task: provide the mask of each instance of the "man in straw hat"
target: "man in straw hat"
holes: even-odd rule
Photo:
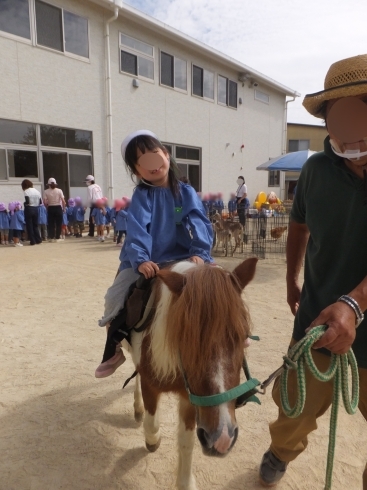
[[[367,54],[338,61],[331,66],[325,78],[324,90],[304,97],[303,106],[313,115],[325,120],[329,136],[325,139],[324,151],[311,156],[302,169],[292,210],[287,246],[287,301],[295,318],[291,345],[300,340],[311,327],[327,324],[328,330],[314,346],[313,356],[318,369],[325,372],[330,362],[329,353],[344,354],[352,347],[358,361],[360,380],[360,393],[359,410],[367,420],[367,321],[362,313],[367,309]],[[317,418],[324,414],[332,400],[332,382],[324,383],[318,381],[306,370],[306,386],[307,396],[303,413],[296,419],[289,418],[279,409],[278,419],[270,424],[271,444],[269,450],[264,454],[260,468],[260,482],[265,486],[274,486],[285,474],[288,463],[294,460],[307,446],[307,435],[317,428]],[[291,405],[295,400],[294,395],[297,391],[295,372],[291,370],[289,374],[288,389]],[[273,399],[280,408],[279,377],[273,388]],[[301,292],[298,276],[305,256],[304,284]],[[365,468],[363,489],[367,490],[367,470]]]

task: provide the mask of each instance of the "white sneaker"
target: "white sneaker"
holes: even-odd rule
[[[101,242],[105,242],[105,237],[101,237]]]
[[[63,239],[61,238],[59,239],[55,239],[54,242],[59,243],[63,243]]]
[[[14,243],[14,247],[23,247],[23,243],[22,245],[19,241],[18,243]]]
[[[5,245],[9,245],[9,242],[7,241],[5,241]]]

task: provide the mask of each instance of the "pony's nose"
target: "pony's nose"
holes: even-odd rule
[[[229,428],[225,425],[219,435],[218,432],[210,433],[206,432],[204,428],[197,428],[197,435],[201,444],[203,448],[211,451],[211,454],[224,455],[230,451],[234,444],[238,436],[238,426]]]

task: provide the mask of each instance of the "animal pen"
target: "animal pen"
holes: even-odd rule
[[[238,215],[230,219],[227,209],[223,210],[221,215],[218,213],[213,214],[210,218],[213,227],[214,235],[214,243],[212,251],[214,256],[234,256],[239,257],[255,256],[261,259],[285,260],[286,254],[286,246],[290,215],[290,207],[284,214],[264,212],[256,214],[247,214],[245,226],[240,225]]]

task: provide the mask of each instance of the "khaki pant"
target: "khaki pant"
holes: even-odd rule
[[[310,372],[306,367],[306,389],[307,395],[304,409],[302,414],[297,418],[289,418],[282,411],[280,399],[280,382],[279,378],[275,381],[272,396],[279,409],[278,419],[269,425],[272,442],[270,448],[277,458],[285,462],[289,462],[293,460],[302,452],[306,449],[308,442],[307,438],[308,434],[317,428],[317,418],[324,414],[329,407],[332,401],[332,396],[333,382],[319,382]],[[367,369],[363,369],[359,368],[360,385],[359,406],[359,410],[367,421]],[[288,378],[288,390],[290,405],[294,406],[297,394],[296,371],[290,370]],[[330,357],[317,351],[313,351],[313,358],[316,365],[319,370],[326,371],[330,363]],[[367,490],[367,464],[363,476],[363,489]],[[297,343],[292,338],[291,346]]]

